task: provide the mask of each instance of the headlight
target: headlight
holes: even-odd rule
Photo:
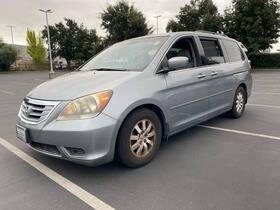
[[[72,101],[68,103],[64,109],[58,117],[57,120],[67,120],[86,119],[91,118],[98,115],[105,108],[109,101],[112,95],[112,91],[102,91],[104,92],[100,92],[82,97]]]

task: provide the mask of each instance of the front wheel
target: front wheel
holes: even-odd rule
[[[139,167],[144,165],[150,162],[155,156],[159,148],[162,136],[162,128],[161,123],[157,115],[152,111],[148,109],[143,108],[135,111],[129,115],[127,119],[124,122],[121,128],[118,139],[118,145],[117,149],[119,159],[121,163],[128,167]]]
[[[243,87],[240,86],[236,91],[234,99],[233,104],[231,111],[229,111],[229,115],[233,118],[240,118],[242,115],[245,109],[246,102],[247,98],[247,96],[246,92]]]

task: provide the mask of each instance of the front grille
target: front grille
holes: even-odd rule
[[[31,124],[37,124],[47,119],[47,118],[54,108],[58,103],[59,102],[48,101],[44,101],[27,98],[25,98],[22,103],[21,106],[19,113],[19,116],[21,120]]]

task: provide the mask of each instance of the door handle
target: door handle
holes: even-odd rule
[[[216,76],[218,73],[219,72],[213,71],[212,71],[210,75],[212,76]]]
[[[201,73],[199,73],[197,77],[199,78],[197,79],[201,79],[206,77],[206,75]]]

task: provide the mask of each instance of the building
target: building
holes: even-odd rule
[[[28,53],[27,52],[27,46],[23,45],[14,45],[13,47],[16,49],[17,53],[17,61],[25,61],[29,62],[27,61],[31,62],[32,60],[32,59]]]

